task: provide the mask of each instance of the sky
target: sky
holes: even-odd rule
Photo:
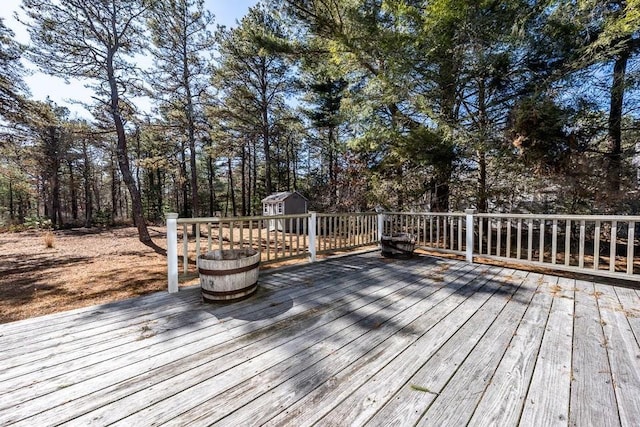
[[[46,75],[34,70],[32,74],[24,78],[31,92],[32,98],[39,100],[45,100],[48,96],[59,105],[67,106],[72,114],[85,118],[89,118],[89,114],[81,105],[71,102],[75,100],[87,103],[91,102],[92,91],[84,87],[82,82],[72,81],[67,84],[63,79]],[[250,7],[256,4],[259,0],[205,0],[205,7],[215,15],[215,23],[229,27],[235,27],[237,22],[245,15]],[[26,28],[14,19],[14,12],[19,11],[21,0],[0,0],[0,17],[4,19],[5,25],[13,30],[16,38],[20,43],[29,44],[29,38]],[[28,64],[28,68],[35,68],[32,64]],[[145,109],[145,106],[140,106]]]

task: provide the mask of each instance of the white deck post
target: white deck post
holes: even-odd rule
[[[382,243],[381,242],[384,230],[384,213],[378,213],[377,216],[377,240],[380,245]]]
[[[316,262],[316,235],[317,213],[312,211],[311,210],[309,218],[308,228],[309,244],[309,262]]]
[[[178,265],[177,242],[177,225],[178,213],[166,213],[167,231],[167,255],[168,277],[168,292],[173,293],[178,292]]]
[[[473,264],[473,258],[474,236],[474,217],[475,209],[465,209],[466,219],[466,261]]]

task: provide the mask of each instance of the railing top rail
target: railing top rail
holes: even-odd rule
[[[640,221],[640,216],[616,215],[579,215],[547,214],[508,214],[486,213],[478,213],[473,216],[485,218],[526,219],[564,220],[579,221],[583,220],[592,221],[600,220],[601,221]]]
[[[384,212],[384,214],[391,215],[396,215],[419,216],[438,216],[459,217],[465,217],[467,214],[460,212]]]
[[[192,224],[215,223],[221,223],[236,222],[247,221],[270,220],[284,219],[309,218],[311,214],[307,213],[305,214],[275,215],[271,216],[261,216],[239,217],[210,217],[188,218],[177,218],[177,224]]]
[[[319,217],[337,217],[356,216],[374,216],[378,214],[375,212],[349,212],[347,213],[317,213],[318,218]]]

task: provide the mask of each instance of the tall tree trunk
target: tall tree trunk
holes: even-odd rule
[[[486,159],[486,152],[482,149],[477,150],[477,155],[479,164],[478,179],[478,211],[482,213],[487,212],[488,208],[487,192],[486,181],[487,176]]]
[[[622,145],[621,141],[622,115],[622,111],[624,98],[626,69],[628,60],[630,55],[627,49],[619,55],[614,64],[612,85],[610,91],[610,111],[608,123],[608,138],[610,145],[610,151],[608,155],[607,175],[610,208],[614,203],[621,189]]]
[[[163,207],[164,201],[163,192],[166,176],[159,168],[156,170],[157,178],[157,184],[158,186],[156,194],[156,207],[155,212],[156,210],[157,219],[161,220],[163,213]]]
[[[241,209],[243,217],[248,215],[247,210],[247,202],[246,179],[246,172],[247,168],[246,153],[244,145],[241,149]]]
[[[9,197],[9,209],[10,219],[13,220],[15,219],[14,202],[13,186],[11,177],[10,175],[8,183]]]
[[[337,165],[336,156],[337,158],[335,147],[336,147],[335,138],[335,129],[331,126],[328,131],[328,155],[329,181],[330,203],[332,207],[336,205],[338,199],[337,182]]]
[[[481,75],[478,79],[478,146],[477,154],[479,166],[478,174],[478,205],[477,207],[479,212],[487,212],[488,208],[487,183],[487,174],[486,153],[485,148],[488,131],[488,117],[487,115],[485,77]]]
[[[252,144],[252,164],[253,190],[253,194],[257,201],[259,200],[257,188],[257,183],[258,179],[257,172],[257,140],[253,137]],[[251,204],[253,205],[253,213],[256,214],[256,208],[255,204]],[[262,206],[258,205],[260,207],[259,214],[262,214]]]
[[[125,130],[119,107],[119,94],[115,74],[113,67],[113,59],[114,51],[109,51],[107,61],[107,71],[111,97],[111,114],[115,125],[117,137],[117,156],[118,162],[123,179],[131,197],[133,219],[138,231],[139,240],[146,245],[152,245],[153,243],[148,231],[143,214],[143,208],[140,194],[131,171],[128,155],[127,143]]]
[[[181,142],[180,169],[181,177],[182,205],[183,210],[181,216],[186,217],[190,217],[192,212],[190,208],[189,191],[189,181],[187,178],[186,155],[185,150],[185,146],[184,142]]]
[[[210,153],[207,156],[207,176],[208,180],[209,202],[209,217],[213,216],[215,211],[216,198],[215,191],[215,171],[213,159]],[[211,147],[213,143],[210,139],[209,142],[209,146]]]
[[[74,177],[74,173],[73,162],[69,160],[68,162],[69,180],[70,191],[71,203],[72,217],[74,221],[78,221],[78,208],[77,191]]]
[[[185,51],[184,64],[183,84],[186,91],[185,97],[186,101],[186,109],[188,133],[188,143],[190,154],[189,158],[190,172],[191,202],[191,211],[192,217],[196,217],[199,213],[199,196],[198,191],[196,154],[195,133],[194,110],[188,72],[189,68],[188,59]]]
[[[261,80],[261,107],[262,129],[263,146],[265,158],[265,189],[268,196],[273,193],[272,177],[271,142],[270,124],[269,117],[269,102],[267,94],[267,80],[266,59],[262,57]]]
[[[228,196],[230,200],[232,207],[232,216],[236,216],[237,211],[235,193],[234,183],[233,179],[232,160],[229,156],[227,160],[228,168]]]
[[[116,166],[117,162],[117,153],[114,159],[114,153],[112,153],[110,166],[111,172],[111,213],[110,211],[111,224],[115,223],[115,220],[118,215],[118,198],[119,182],[119,178],[117,174]]]
[[[252,176],[252,160],[251,143],[248,139],[245,144],[247,152],[247,174],[248,182],[246,183],[247,187],[247,215],[252,216],[253,207]]]
[[[85,215],[84,222],[86,227],[91,227],[93,223],[93,212],[92,189],[92,183],[90,165],[87,142],[83,138],[82,143],[82,151],[84,164],[82,173],[83,177],[84,203],[84,209]]]

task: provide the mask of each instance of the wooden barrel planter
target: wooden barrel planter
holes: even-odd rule
[[[398,233],[390,235],[385,235],[381,236],[381,254],[386,257],[405,258],[412,258],[416,242],[415,237],[407,233]]]
[[[206,253],[198,258],[198,264],[202,295],[205,302],[229,302],[245,298],[253,294],[257,289],[260,260],[260,254],[254,249],[236,249],[234,250],[217,250]]]

